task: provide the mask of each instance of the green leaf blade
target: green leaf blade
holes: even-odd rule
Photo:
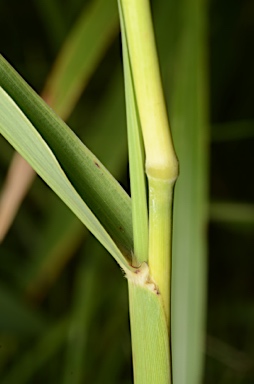
[[[103,226],[124,254],[131,260],[131,254],[133,250],[132,218],[130,197],[126,193],[119,184],[100,162],[68,127],[28,85],[6,61],[1,55],[0,57],[0,85],[5,91],[14,101],[24,114],[30,121],[50,148],[56,157],[61,167],[73,186],[81,197],[100,221]]]
[[[87,206],[69,181],[62,169],[53,153],[46,143],[22,112],[4,90],[0,87],[0,128],[3,135],[11,144],[31,165],[42,178],[51,188],[66,204],[97,238],[114,257],[121,267],[125,270],[131,268],[127,260],[120,251],[101,224]]]

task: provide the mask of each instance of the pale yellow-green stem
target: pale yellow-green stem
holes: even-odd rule
[[[149,0],[119,0],[119,6],[121,23],[125,76],[127,103],[130,107],[129,97],[133,100],[132,114],[136,113],[136,131],[140,122],[145,149],[145,165],[149,186],[149,216],[148,257],[137,255],[140,261],[149,261],[143,264],[133,273],[128,273],[130,313],[134,374],[134,384],[172,384],[170,345],[170,314],[171,240],[172,200],[174,184],[178,174],[178,164],[173,147],[161,83],[149,3]],[[139,249],[140,241],[134,237],[134,251]],[[129,129],[131,136],[132,143],[134,143],[133,132]],[[140,235],[139,231],[143,228],[137,228],[138,238]],[[138,172],[135,164],[134,175]],[[136,214],[143,213],[137,208]],[[138,152],[137,145],[134,150]]]
[[[149,2],[148,0],[121,0],[125,22],[128,46],[132,70],[139,113],[145,145],[146,153],[146,168],[148,176],[169,180],[175,180],[177,176],[178,170],[177,161],[174,150],[169,129],[168,120],[162,88],[152,23]]]
[[[170,303],[171,251],[171,225],[173,189],[173,183],[163,180],[157,178],[149,177],[149,258],[149,265],[151,276],[155,280],[163,299],[165,314],[168,326],[170,325]]]
[[[149,0],[122,0],[121,3],[127,38],[127,42],[138,109],[145,146],[146,160],[146,171],[149,183],[149,251],[148,262],[151,276],[157,285],[163,300],[168,326],[169,326],[170,288],[171,240],[171,210],[173,189],[178,173],[178,164],[171,137],[161,81],[153,30]]]

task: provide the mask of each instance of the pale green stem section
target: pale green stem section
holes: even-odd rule
[[[150,8],[148,0],[121,0],[126,31],[128,47],[138,108],[144,140],[146,153],[146,168],[148,176],[170,180],[175,180],[178,173],[178,165],[174,150],[170,132],[162,87],[153,30]]]
[[[171,273],[171,231],[172,233],[171,224],[173,191],[174,183],[149,177],[149,212],[150,216],[149,239],[149,265],[153,280],[155,280],[163,299],[166,318],[169,329],[170,329],[170,295]]]

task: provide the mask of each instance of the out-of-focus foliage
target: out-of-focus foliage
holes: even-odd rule
[[[131,383],[131,353],[128,320],[127,286],[115,263],[87,232],[78,221],[50,190],[37,178],[22,206],[12,228],[0,248],[0,381],[7,384],[34,383]],[[254,82],[252,41],[254,36],[254,8],[252,0],[212,1],[206,7],[208,25],[205,45],[209,86],[204,97],[209,99],[211,137],[206,149],[210,158],[210,171],[209,226],[204,229],[209,251],[207,317],[207,341],[204,349],[205,365],[203,383],[248,384],[254,381],[253,275],[254,223],[250,215],[253,210],[254,183],[252,179],[254,134],[254,114],[252,93]],[[84,7],[93,1],[69,0],[13,1],[2,0],[0,4],[0,40],[1,52],[33,87],[40,93],[59,50]],[[96,70],[68,122],[73,129],[128,190],[127,161],[123,82],[121,66],[120,40],[117,35]],[[198,0],[158,0],[152,4],[163,78],[170,114],[174,107],[175,80],[179,79],[177,58],[179,54],[180,36],[186,28],[186,9],[196,9]],[[0,136],[0,183],[3,183],[13,150]],[[192,56],[194,48],[190,44],[186,48]],[[188,216],[189,208],[187,202],[183,212]],[[188,94],[195,94],[194,90],[188,89]],[[185,137],[176,138],[184,142]]]

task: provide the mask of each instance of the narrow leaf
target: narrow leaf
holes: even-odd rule
[[[174,86],[171,96],[171,118],[174,138],[180,164],[180,178],[176,185],[174,212],[173,248],[172,311],[172,345],[173,367],[173,384],[198,384],[202,383],[204,355],[206,284],[206,244],[205,231],[207,223],[208,177],[208,147],[207,79],[205,58],[207,43],[206,36],[206,0],[195,0],[189,1],[183,0],[179,5],[180,19],[183,23],[177,25],[179,37],[178,46],[175,51],[175,61]]]
[[[98,239],[112,255],[123,269],[131,269],[127,260],[122,254],[98,220],[90,210],[68,180],[64,172],[53,153],[44,140],[6,92],[1,87],[0,92],[0,108],[1,112],[0,119],[0,128],[3,135],[13,146],[32,166],[35,170],[53,190],[66,204]]]
[[[31,122],[50,148],[56,157],[71,183],[81,197],[98,218],[103,226],[119,247],[130,259],[133,248],[133,243],[131,206],[131,202],[130,198],[117,182],[101,163],[82,143],[79,139],[69,128],[48,106],[26,83],[0,55],[0,85],[10,96]]]

